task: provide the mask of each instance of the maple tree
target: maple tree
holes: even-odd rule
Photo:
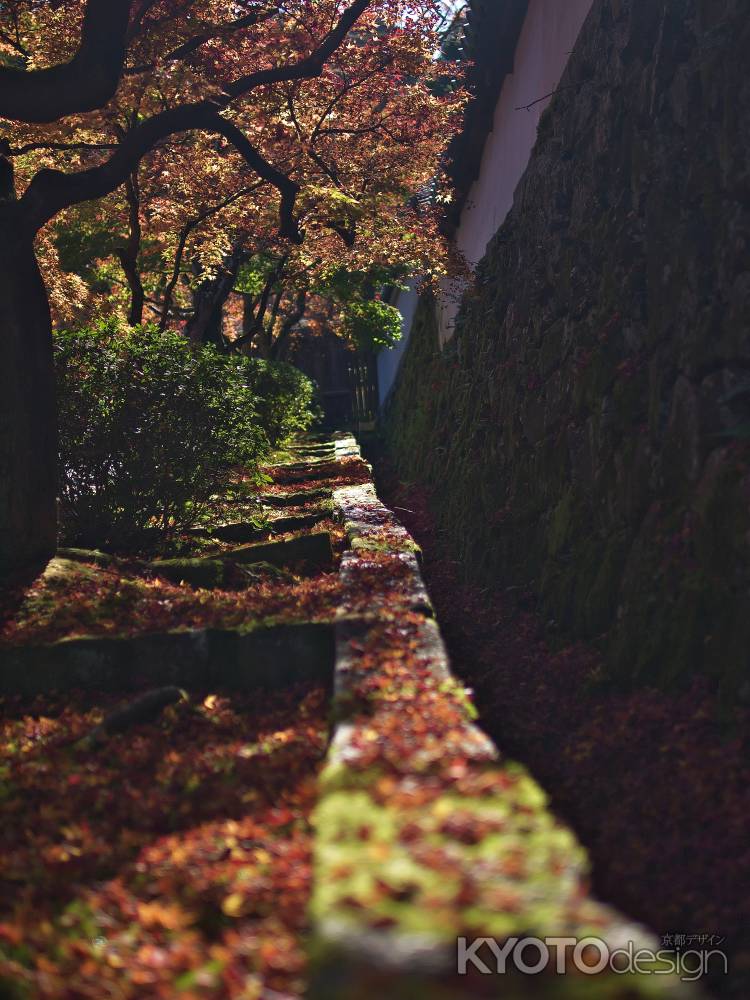
[[[149,298],[157,297],[167,323],[187,272],[191,289],[225,274],[229,265],[258,253],[292,254],[304,272],[321,273],[343,257],[354,266],[409,260],[422,270],[439,256],[429,212],[408,197],[432,176],[462,100],[457,92],[439,93],[433,82],[452,71],[433,59],[439,10],[433,0],[287,0],[278,4],[257,0],[73,0],[53,3],[13,0],[0,8],[0,115],[6,119],[0,140],[0,304],[3,323],[0,452],[3,486],[0,496],[0,565],[6,568],[49,556],[55,545],[56,425],[48,296],[40,265],[56,303],[68,304],[81,285],[56,267],[57,246],[49,225],[60,214],[101,198],[97,226],[119,232],[115,248],[130,290],[130,319],[138,321]],[[161,262],[152,279],[142,280],[143,246],[148,242]]]

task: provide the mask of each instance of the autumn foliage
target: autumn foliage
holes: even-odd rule
[[[304,937],[311,870],[311,837],[308,816],[315,801],[316,775],[326,743],[323,690],[292,690],[282,695],[220,697],[210,692],[167,709],[160,724],[115,736],[96,755],[75,746],[118,700],[110,695],[70,693],[24,705],[5,700],[0,736],[3,749],[0,848],[0,993],[44,999],[173,997],[260,998],[265,986],[299,995],[305,967]]]
[[[260,257],[274,264],[242,334],[250,348],[260,332],[272,338],[297,320],[311,281],[342,265],[366,271],[377,264],[435,276],[444,270],[444,253],[429,200],[418,196],[434,179],[464,100],[453,65],[436,60],[438,13],[434,0],[235,0],[71,0],[41,4],[33,0],[13,0],[0,6],[0,241],[1,250],[0,322],[7,333],[0,343],[0,424],[10,427],[0,455],[12,486],[0,499],[0,569],[13,570],[51,555],[55,545],[56,416],[49,307],[67,324],[121,307],[131,325],[153,318],[160,329],[184,324],[195,343],[212,339],[211,328],[244,262]],[[275,275],[281,264],[287,277],[283,288]],[[99,275],[100,259],[110,270]]]
[[[112,99],[98,111],[69,115],[54,124],[18,124],[5,128],[19,192],[26,186],[30,201],[53,186],[51,169],[65,175],[56,208],[66,211],[39,238],[55,308],[68,320],[86,310],[122,302],[136,322],[145,315],[179,320],[192,310],[191,290],[233,272],[247,259],[283,260],[287,289],[304,289],[345,262],[350,270],[401,264],[419,274],[440,275],[446,258],[428,202],[413,197],[436,177],[440,154],[455,129],[463,95],[443,82],[457,75],[456,65],[435,62],[437,5],[425,0],[375,0],[346,5],[336,0],[226,3],[209,0],[187,3],[165,1],[132,3],[123,74]],[[0,18],[0,49],[6,60],[50,67],[71,58],[79,41],[85,2],[41,5],[17,0]],[[356,8],[352,29],[313,75],[302,77],[293,70],[328,39],[341,17]],[[94,184],[101,201],[90,203],[88,186]],[[105,180],[117,166],[117,185]]]

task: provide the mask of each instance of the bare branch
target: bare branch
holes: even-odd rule
[[[566,90],[575,89],[579,87],[591,78],[587,78],[567,85],[560,86],[525,105],[518,106],[513,109],[517,111],[522,110],[529,111],[538,104],[554,96],[558,93]]]

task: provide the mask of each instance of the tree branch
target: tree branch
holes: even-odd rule
[[[315,51],[298,62],[252,73],[240,78],[226,88],[225,92],[211,100],[199,101],[163,111],[131,129],[110,158],[98,166],[70,174],[45,168],[35,176],[21,200],[29,227],[34,233],[60,211],[74,204],[102,197],[120,186],[158,142],[180,132],[202,130],[222,134],[233,143],[249,164],[259,175],[277,187],[281,195],[281,234],[298,243],[302,238],[292,213],[299,186],[265,160],[239,129],[218,114],[237,97],[244,96],[255,88],[269,83],[295,79],[311,79],[321,74],[327,60],[343,42],[352,26],[372,0],[354,0]],[[87,15],[93,7],[99,9],[102,0],[89,0]],[[126,0],[108,0],[112,5],[122,5]]]
[[[226,86],[224,95],[227,104],[233,99],[245,95],[255,88],[274,83],[292,80],[312,79],[320,75],[326,62],[340,46],[348,33],[370,4],[371,0],[355,0],[341,16],[338,22],[314,52],[297,62],[290,65],[284,65],[257,71],[239,78]]]
[[[294,215],[294,206],[300,189],[299,185],[268,162],[250,142],[241,130],[231,122],[217,115],[215,129],[232,143],[248,164],[258,175],[276,187],[281,196],[280,213],[280,235],[289,239],[296,243],[301,243],[303,238]]]
[[[26,71],[0,66],[0,117],[27,123],[49,123],[70,114],[92,111],[103,107],[115,93],[123,74],[128,38],[128,23],[134,0],[88,0],[83,23],[80,48],[69,63],[40,70]],[[224,108],[234,99],[244,95],[257,87],[286,80],[314,78],[320,74],[325,63],[340,45],[353,25],[370,4],[371,0],[354,0],[316,50],[296,63],[274,67],[248,74],[229,84],[217,104]],[[204,42],[197,35],[195,47]]]
[[[255,186],[244,188],[204,211],[194,218],[189,220],[181,229],[171,275],[165,289],[159,324],[159,329],[163,331],[167,326],[175,288],[179,279],[182,260],[187,242],[192,231],[213,215],[255,190]]]
[[[579,81],[566,85],[560,86],[553,90],[532,101],[528,104],[515,107],[514,110],[518,111],[523,110],[529,111],[538,104],[548,99],[553,97],[557,94],[564,91],[577,88],[590,79],[590,76]]]
[[[124,245],[115,248],[115,253],[125,274],[131,294],[131,304],[128,319],[129,326],[137,326],[142,322],[145,294],[138,263],[141,250],[142,230],[140,219],[140,196],[137,172],[126,180],[125,190],[128,208],[129,228],[128,237]]]
[[[257,311],[247,326],[243,331],[242,335],[233,342],[232,347],[236,349],[243,345],[252,341],[262,331],[269,300],[274,288],[281,280],[289,258],[289,254],[283,254],[267,277],[258,304]]]
[[[275,341],[271,346],[271,355],[274,360],[281,360],[286,344],[286,342],[292,330],[303,317],[305,313],[307,298],[307,292],[304,288],[298,291],[292,311],[285,317],[279,334]]]
[[[20,39],[17,33],[15,39],[10,35],[3,31],[0,31],[0,40],[2,41],[12,49],[25,60],[29,58],[29,53],[20,42]]]
[[[246,28],[253,27],[277,15],[277,10],[272,9],[267,11],[260,11],[240,17],[225,25],[216,25],[212,29],[191,37],[168,53],[162,58],[164,63],[176,62],[186,58],[207,43],[216,38],[224,38],[229,35]],[[155,70],[157,63],[153,62],[130,67],[124,70],[124,75],[131,76]]]
[[[0,66],[0,117],[23,123],[50,123],[70,114],[92,111],[104,106],[116,92],[123,70],[126,51],[126,39],[129,17],[134,0],[88,0],[83,22],[80,47],[70,62],[54,67],[29,71]]]
[[[302,239],[293,211],[299,189],[297,184],[263,158],[237,126],[221,117],[210,102],[201,102],[162,112],[128,132],[114,153],[105,163],[89,169],[69,174],[51,169],[43,169],[35,176],[21,200],[22,207],[27,211],[27,220],[34,233],[60,211],[74,204],[104,196],[124,183],[144,156],[161,140],[176,133],[197,129],[221,134],[233,144],[256,173],[277,188],[281,194],[280,217],[280,234],[299,244]]]

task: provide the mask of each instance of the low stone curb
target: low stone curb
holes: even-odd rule
[[[330,534],[324,530],[293,538],[249,545],[226,552],[224,558],[240,564],[263,562],[282,568],[298,562],[305,562],[317,568],[331,567],[333,560],[333,553]]]
[[[0,694],[30,696],[59,690],[81,688],[126,691],[137,689],[143,685],[175,685],[188,689],[204,690],[217,687],[240,690],[277,689],[300,683],[330,684],[334,652],[334,628],[326,623],[300,623],[258,627],[252,630],[199,629],[148,634],[131,637],[81,637],[33,646],[3,647],[0,651]]]
[[[312,928],[310,996],[314,1000],[382,1000],[383,996],[456,1000],[473,995],[466,982],[456,978],[456,936],[467,932],[450,923],[456,900],[471,887],[462,915],[476,936],[510,937],[596,934],[614,948],[633,940],[637,947],[658,947],[645,930],[588,896],[586,854],[571,832],[548,811],[545,794],[520,765],[501,759],[492,741],[472,722],[470,702],[450,671],[449,661],[415,555],[419,548],[377,496],[372,482],[333,490],[334,513],[344,525],[351,547],[340,564],[344,596],[336,619],[334,692],[337,721],[321,781],[315,817],[314,884],[310,908]],[[570,975],[536,977],[514,975],[492,981],[508,997],[623,997],[687,995],[674,976]],[[403,716],[403,735],[419,727],[419,692],[412,691],[396,668],[406,654],[418,667],[421,690],[438,705],[442,697],[456,722],[438,738],[422,733],[408,760],[399,758],[400,744],[390,736]],[[429,883],[428,872],[408,846],[416,823],[427,824],[426,846],[445,851],[446,867],[443,877]],[[519,847],[528,853],[530,872],[525,878],[499,870],[496,856]],[[467,815],[499,832],[480,843],[462,840],[458,820]],[[356,441],[349,435],[335,436],[336,459],[361,457]],[[488,792],[479,796],[461,793],[462,781],[487,786]],[[449,779],[445,793],[433,793],[447,759]],[[431,839],[454,827],[458,834],[433,843]]]

